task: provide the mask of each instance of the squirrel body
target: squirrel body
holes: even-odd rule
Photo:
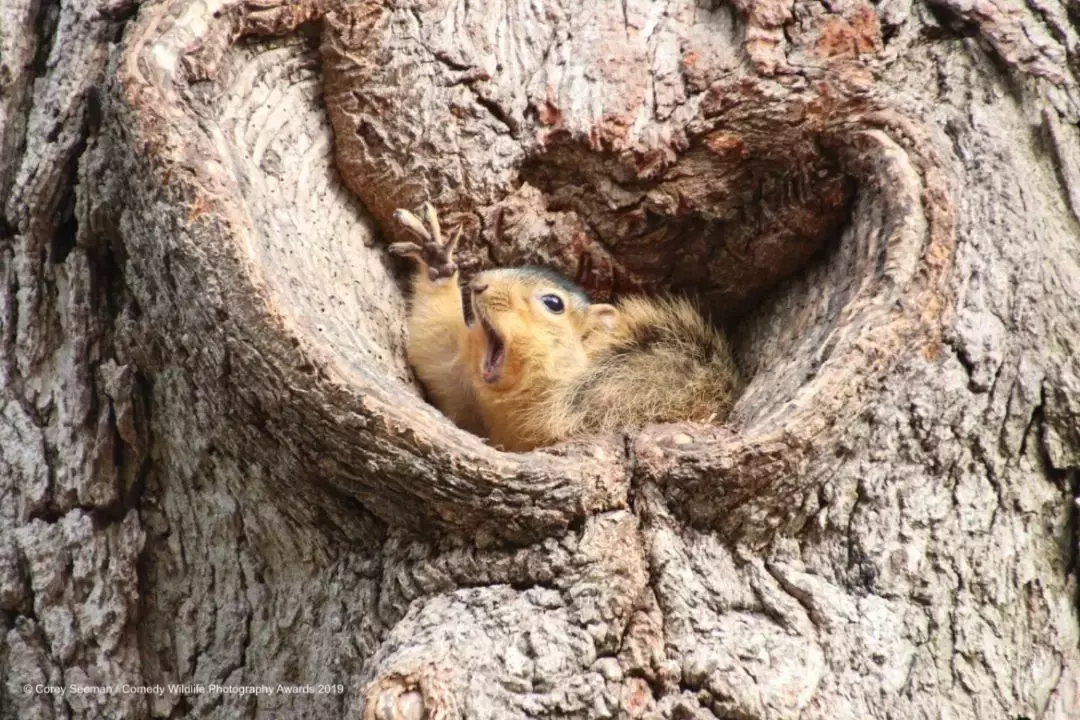
[[[423,212],[428,228],[409,212],[398,210],[395,217],[424,244],[396,243],[390,252],[418,259],[408,326],[408,359],[434,405],[463,429],[485,437],[506,451],[527,451],[573,437],[661,422],[722,420],[730,411],[740,380],[725,337],[685,299],[632,297],[611,304],[591,303],[582,288],[548,269],[529,267],[489,270],[476,275],[467,286],[473,320],[467,323],[453,252],[457,237],[443,245],[435,210],[425,203]]]

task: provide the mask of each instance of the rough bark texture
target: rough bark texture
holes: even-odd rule
[[[605,718],[1074,718],[1080,715],[1080,632],[1076,564],[1080,453],[1080,10],[1076,2],[638,2],[160,0],[154,3],[9,0],[0,13],[0,718],[106,717]],[[590,438],[533,454],[499,454],[425,405],[403,359],[404,293],[384,250],[392,209],[431,199],[464,231],[465,268],[539,261],[580,276],[598,297],[634,289],[695,292],[730,328],[749,385],[726,424],[652,427],[631,436]],[[70,687],[167,684],[204,685],[342,684],[342,693],[75,693]],[[63,698],[37,686],[69,686]]]

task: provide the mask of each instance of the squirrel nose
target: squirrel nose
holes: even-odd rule
[[[482,294],[490,286],[484,282],[474,282],[471,286],[473,293],[477,295]]]

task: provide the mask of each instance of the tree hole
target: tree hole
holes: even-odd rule
[[[781,410],[842,347],[835,330],[852,318],[842,315],[850,301],[889,270],[886,250],[907,212],[917,204],[903,168],[885,171],[864,158],[890,154],[879,141],[850,140],[868,131],[849,119],[868,109],[830,98],[827,92],[792,94],[779,105],[751,84],[711,90],[701,105],[701,118],[664,147],[620,147],[604,137],[549,133],[523,157],[514,183],[501,196],[467,191],[466,186],[408,185],[364,186],[363,207],[346,189],[334,166],[329,121],[319,106],[306,101],[319,93],[311,41],[296,38],[244,46],[233,54],[226,76],[241,80],[257,73],[260,83],[239,85],[233,107],[220,114],[225,134],[246,140],[233,150],[233,162],[243,167],[254,232],[250,249],[263,276],[308,342],[297,349],[316,347],[363,385],[377,388],[431,419],[438,412],[424,401],[405,359],[409,264],[392,261],[377,229],[403,240],[389,213],[430,199],[438,204],[444,229],[463,228],[457,259],[465,280],[481,269],[536,264],[580,281],[596,302],[632,294],[670,293],[694,298],[714,323],[726,329],[745,385],[726,426],[738,432]],[[272,87],[277,105],[266,105]],[[282,162],[264,162],[272,151]]]

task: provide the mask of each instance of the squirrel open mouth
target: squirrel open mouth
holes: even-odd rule
[[[484,381],[489,384],[497,381],[500,377],[501,367],[504,357],[504,341],[486,318],[481,318],[480,322],[487,341],[487,345],[482,368],[482,373]]]

